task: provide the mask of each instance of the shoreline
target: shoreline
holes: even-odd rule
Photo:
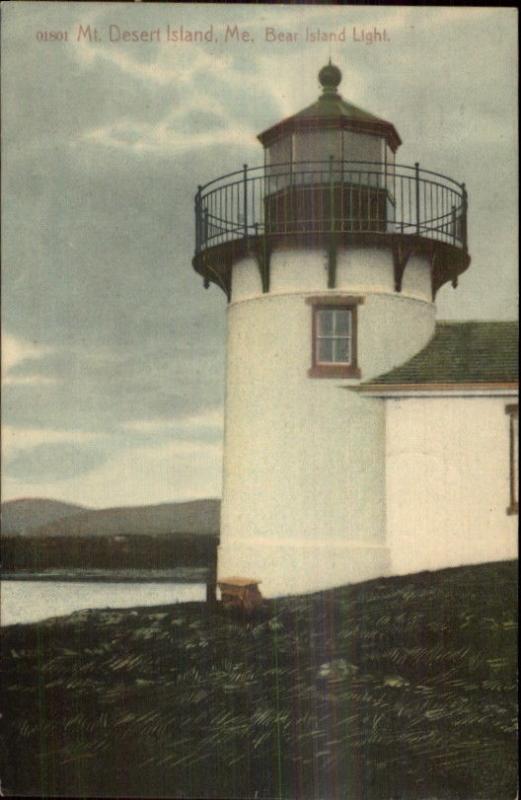
[[[170,572],[166,574],[162,571],[157,574],[150,572],[138,571],[138,575],[131,575],[114,572],[94,573],[79,573],[73,574],[69,572],[45,573],[0,573],[0,581],[12,582],[16,581],[29,582],[90,583],[150,583],[207,584],[207,575],[203,572],[188,574],[181,572]]]

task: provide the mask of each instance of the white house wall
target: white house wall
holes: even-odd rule
[[[508,559],[517,557],[517,515],[507,515],[510,498],[510,461],[509,418],[504,407],[513,400],[506,397],[446,397],[386,399],[386,486],[387,530],[393,573],[406,573],[457,565]]]

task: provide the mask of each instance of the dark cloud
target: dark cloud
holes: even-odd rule
[[[12,370],[14,376],[37,375],[56,382],[37,385],[15,383],[5,387],[3,397],[3,412],[5,420],[22,427],[38,426],[66,430],[113,432],[126,422],[162,418],[181,417],[201,409],[218,406],[223,403],[223,350],[177,349],[173,347],[171,352],[159,353],[149,348],[149,352],[113,354],[104,363],[94,351],[68,352],[47,356],[36,361],[27,360]]]
[[[53,482],[76,478],[89,472],[105,463],[107,459],[107,454],[93,446],[64,443],[44,444],[31,448],[19,451],[10,458],[6,459],[4,467],[11,477],[19,478],[28,483],[39,483],[44,475],[46,481]]]
[[[202,346],[216,340],[222,332],[222,302],[204,292],[190,264],[193,252],[193,206],[194,176],[188,164],[180,165],[166,159],[134,159],[104,150],[96,156],[92,147],[90,157],[77,160],[71,152],[47,154],[43,175],[29,159],[6,176],[6,190],[17,188],[18,202],[8,205],[4,217],[4,254],[17,268],[4,271],[4,289],[11,299],[4,312],[5,325],[15,334],[52,345],[68,343],[132,348],[137,359],[142,348],[150,349],[150,341],[172,343],[192,338],[195,326]]]
[[[214,113],[198,110],[194,110],[185,115],[180,121],[176,120],[169,125],[168,129],[172,131],[182,131],[193,134],[210,130],[216,130],[224,127],[225,123],[225,118]]]
[[[222,402],[223,379],[225,300],[216,288],[206,293],[192,267],[192,205],[179,211],[180,200],[186,201],[193,192],[193,178],[171,163],[143,163],[138,159],[125,167],[120,153],[111,160],[101,157],[91,171],[63,158],[64,168],[53,167],[55,178],[44,200],[26,190],[23,216],[8,208],[5,218],[4,254],[17,270],[4,270],[4,291],[11,301],[4,306],[4,324],[11,333],[57,350],[40,359],[23,361],[12,375],[39,375],[57,382],[45,386],[17,385],[5,387],[4,412],[13,423],[86,430],[113,427],[120,421],[176,414]]]

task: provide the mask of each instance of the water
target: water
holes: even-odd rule
[[[50,617],[67,615],[75,611],[92,608],[121,608],[137,606],[148,606],[205,600],[206,594],[205,584],[137,582],[113,583],[107,582],[99,583],[89,582],[10,580],[1,582],[1,626],[41,621]]]

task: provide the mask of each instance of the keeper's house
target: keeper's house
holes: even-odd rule
[[[377,398],[383,404],[385,417],[385,494],[387,543],[390,551],[392,573],[399,573],[438,568],[451,564],[466,564],[515,558],[517,553],[518,475],[518,325],[514,322],[438,322],[433,337],[423,350],[403,365],[360,385],[358,391],[366,397]]]
[[[258,138],[264,149],[264,165],[222,176],[200,187],[196,196],[196,249],[193,265],[207,287],[212,283],[222,288],[227,300],[227,361],[223,487],[218,577],[247,576],[262,581],[263,595],[311,591],[388,574],[510,558],[516,555],[517,507],[517,327],[511,322],[436,323],[435,293],[446,283],[458,286],[458,277],[470,264],[467,231],[468,198],[465,185],[436,172],[395,161],[401,139],[393,124],[349,103],[338,93],[341,71],[330,63],[318,73],[323,93],[311,106],[265,130]]]

